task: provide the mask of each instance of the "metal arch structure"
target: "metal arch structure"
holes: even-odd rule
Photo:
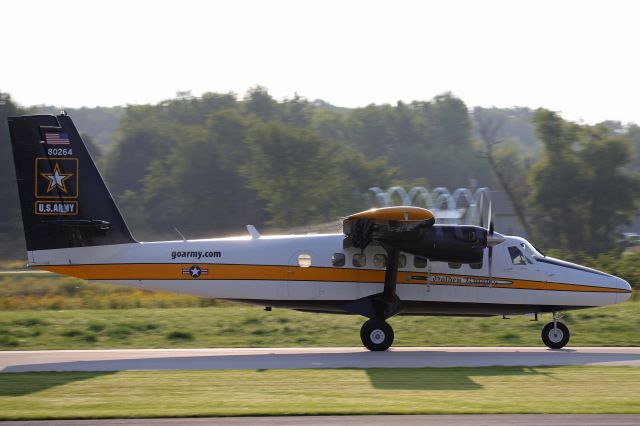
[[[449,217],[462,217],[455,223],[473,224],[478,223],[481,212],[479,210],[480,199],[484,196],[486,207],[491,199],[491,190],[487,187],[482,187],[473,191],[467,188],[458,188],[451,192],[447,187],[437,187],[431,190],[422,186],[413,187],[407,192],[402,186],[392,186],[385,191],[379,187],[371,187],[368,191],[373,196],[376,207],[386,207],[397,205],[394,201],[394,197],[400,198],[400,205],[408,205],[422,207],[432,210],[438,215]],[[463,210],[464,216],[458,213]]]

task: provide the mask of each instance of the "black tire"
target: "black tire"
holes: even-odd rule
[[[570,338],[570,333],[568,328],[561,322],[557,322],[557,330],[554,329],[554,323],[550,321],[543,329],[541,334],[542,340],[546,346],[552,349],[558,349],[562,348],[569,342]]]
[[[360,332],[360,336],[363,344],[366,348],[372,351],[385,351],[392,345],[394,338],[394,333],[392,328],[388,323],[383,320],[377,319],[370,319],[363,324]]]

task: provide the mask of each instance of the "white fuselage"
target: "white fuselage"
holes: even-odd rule
[[[385,270],[384,253],[383,247],[372,245],[362,251],[352,248],[343,249],[343,234],[246,237],[128,244],[34,251],[28,253],[31,266],[89,280],[217,298],[304,309],[335,312],[335,305],[382,292]],[[545,258],[537,259],[527,255],[514,261],[512,247],[526,244],[526,240],[516,237],[507,237],[505,242],[494,248],[491,281],[486,261],[476,266],[429,262],[405,253],[398,272],[397,295],[408,306],[405,313],[426,314],[481,315],[536,312],[607,305],[622,302],[630,297],[631,291],[628,283],[622,279],[594,270]],[[332,257],[338,259],[344,255],[344,265],[332,262]]]

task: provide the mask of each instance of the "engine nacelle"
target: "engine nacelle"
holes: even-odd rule
[[[487,246],[488,240],[488,231],[482,227],[469,225],[435,225],[435,218],[429,210],[411,206],[396,206],[370,210],[352,215],[346,218],[343,223],[343,231],[346,237],[345,245],[363,249],[372,243],[395,248],[403,252],[427,258],[433,261],[437,261],[470,264],[482,262],[484,250]]]
[[[427,258],[433,261],[437,261],[470,264],[482,262],[484,250],[487,246],[487,230],[481,227],[468,225],[434,225],[432,221],[424,220],[412,220],[406,221],[359,218],[345,221],[344,232],[347,237],[346,245],[363,249],[372,243],[395,248],[403,252]]]
[[[416,238],[408,238],[399,234],[384,232],[374,239],[382,244],[393,247],[403,252],[427,258],[433,261],[438,261],[468,264],[481,263],[483,259],[484,250],[487,246],[487,230],[478,226],[464,225],[434,225],[423,229]]]

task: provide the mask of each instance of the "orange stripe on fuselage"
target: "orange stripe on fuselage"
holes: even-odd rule
[[[200,268],[207,269],[207,273],[200,276],[197,280],[254,280],[277,281],[302,281],[380,283],[384,282],[385,270],[379,270],[323,267],[309,267],[305,268],[294,266],[267,265],[213,264],[199,264]],[[76,265],[39,265],[35,268],[84,279],[99,280],[195,280],[183,272],[193,264],[172,264],[98,264]],[[494,280],[510,282],[491,284],[495,288],[509,288],[531,290],[628,293],[622,289],[584,285],[523,280],[493,277]],[[441,285],[475,287],[488,287],[488,277],[433,273],[432,279],[447,277],[446,282],[431,282],[430,285]],[[398,283],[427,285],[427,273],[412,271],[398,271]],[[468,280],[485,281],[485,283],[467,283]]]

